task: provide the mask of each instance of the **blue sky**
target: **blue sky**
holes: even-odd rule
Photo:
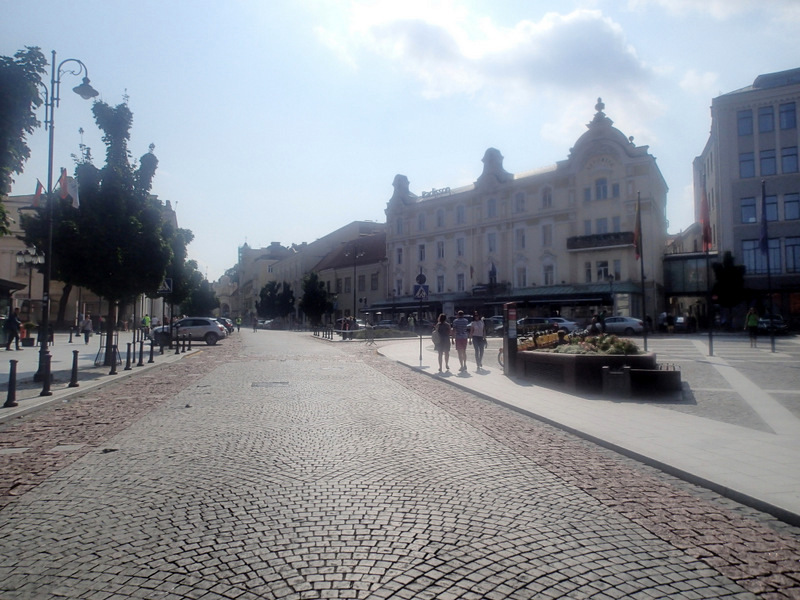
[[[503,152],[506,170],[519,174],[564,160],[594,114],[597,97],[602,97],[614,125],[653,153],[669,186],[668,217],[673,234],[692,223],[691,163],[708,141],[711,98],[749,85],[758,74],[800,67],[800,3],[794,0],[609,0],[548,2],[513,0],[437,1],[232,0],[218,1],[0,0],[0,54],[9,55],[27,45],[83,61],[102,100],[116,106],[127,95],[134,120],[129,150],[139,158],[153,142],[159,162],[152,192],[176,206],[180,225],[195,232],[189,254],[212,281],[236,263],[238,246],[310,242],[354,220],[383,221],[395,173],[407,175],[413,192],[471,184],[481,174],[483,151],[492,146]],[[71,168],[82,137],[102,166],[105,149],[91,115],[90,104],[69,91],[79,79],[66,74],[56,115],[55,166]],[[47,134],[40,128],[28,141],[33,153],[11,194],[34,193],[36,178],[46,181]]]

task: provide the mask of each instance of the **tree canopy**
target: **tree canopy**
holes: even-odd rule
[[[281,285],[274,281],[267,283],[260,292],[260,299],[256,306],[258,315],[264,318],[282,318],[294,311],[295,296],[290,284],[284,281]]]
[[[317,325],[321,323],[323,315],[331,311],[333,307],[326,290],[324,282],[319,280],[319,276],[316,272],[312,272],[305,275],[302,285],[303,295],[298,306],[310,320],[312,324]]]

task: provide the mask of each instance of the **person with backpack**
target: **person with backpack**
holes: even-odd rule
[[[4,327],[6,334],[7,343],[6,344],[6,350],[10,352],[12,340],[15,342],[17,351],[21,350],[19,343],[20,338],[19,333],[20,333],[21,321],[19,317],[19,307],[17,307],[8,317],[5,322]]]
[[[439,373],[443,373],[442,369],[443,355],[446,369],[449,372],[449,357],[451,333],[451,329],[447,321],[446,315],[443,312],[439,317],[437,323],[434,327],[432,335],[435,349],[438,353]]]

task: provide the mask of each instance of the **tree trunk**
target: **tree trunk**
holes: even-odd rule
[[[113,301],[109,301],[109,307],[108,314],[106,318],[106,341],[104,365],[110,367],[116,361],[118,354],[118,349],[113,345],[115,344],[114,337],[115,327],[117,320],[115,312],[115,304]]]
[[[63,328],[65,324],[65,316],[66,310],[73,285],[69,283],[64,285],[62,295],[59,301],[58,312],[55,327],[58,328]]]

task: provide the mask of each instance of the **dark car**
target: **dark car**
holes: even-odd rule
[[[758,333],[763,334],[775,333],[776,334],[787,334],[789,331],[789,327],[781,315],[767,315],[759,319],[757,326]]]
[[[232,320],[225,317],[218,317],[215,319],[219,322],[227,329],[228,333],[233,333],[235,327]]]

